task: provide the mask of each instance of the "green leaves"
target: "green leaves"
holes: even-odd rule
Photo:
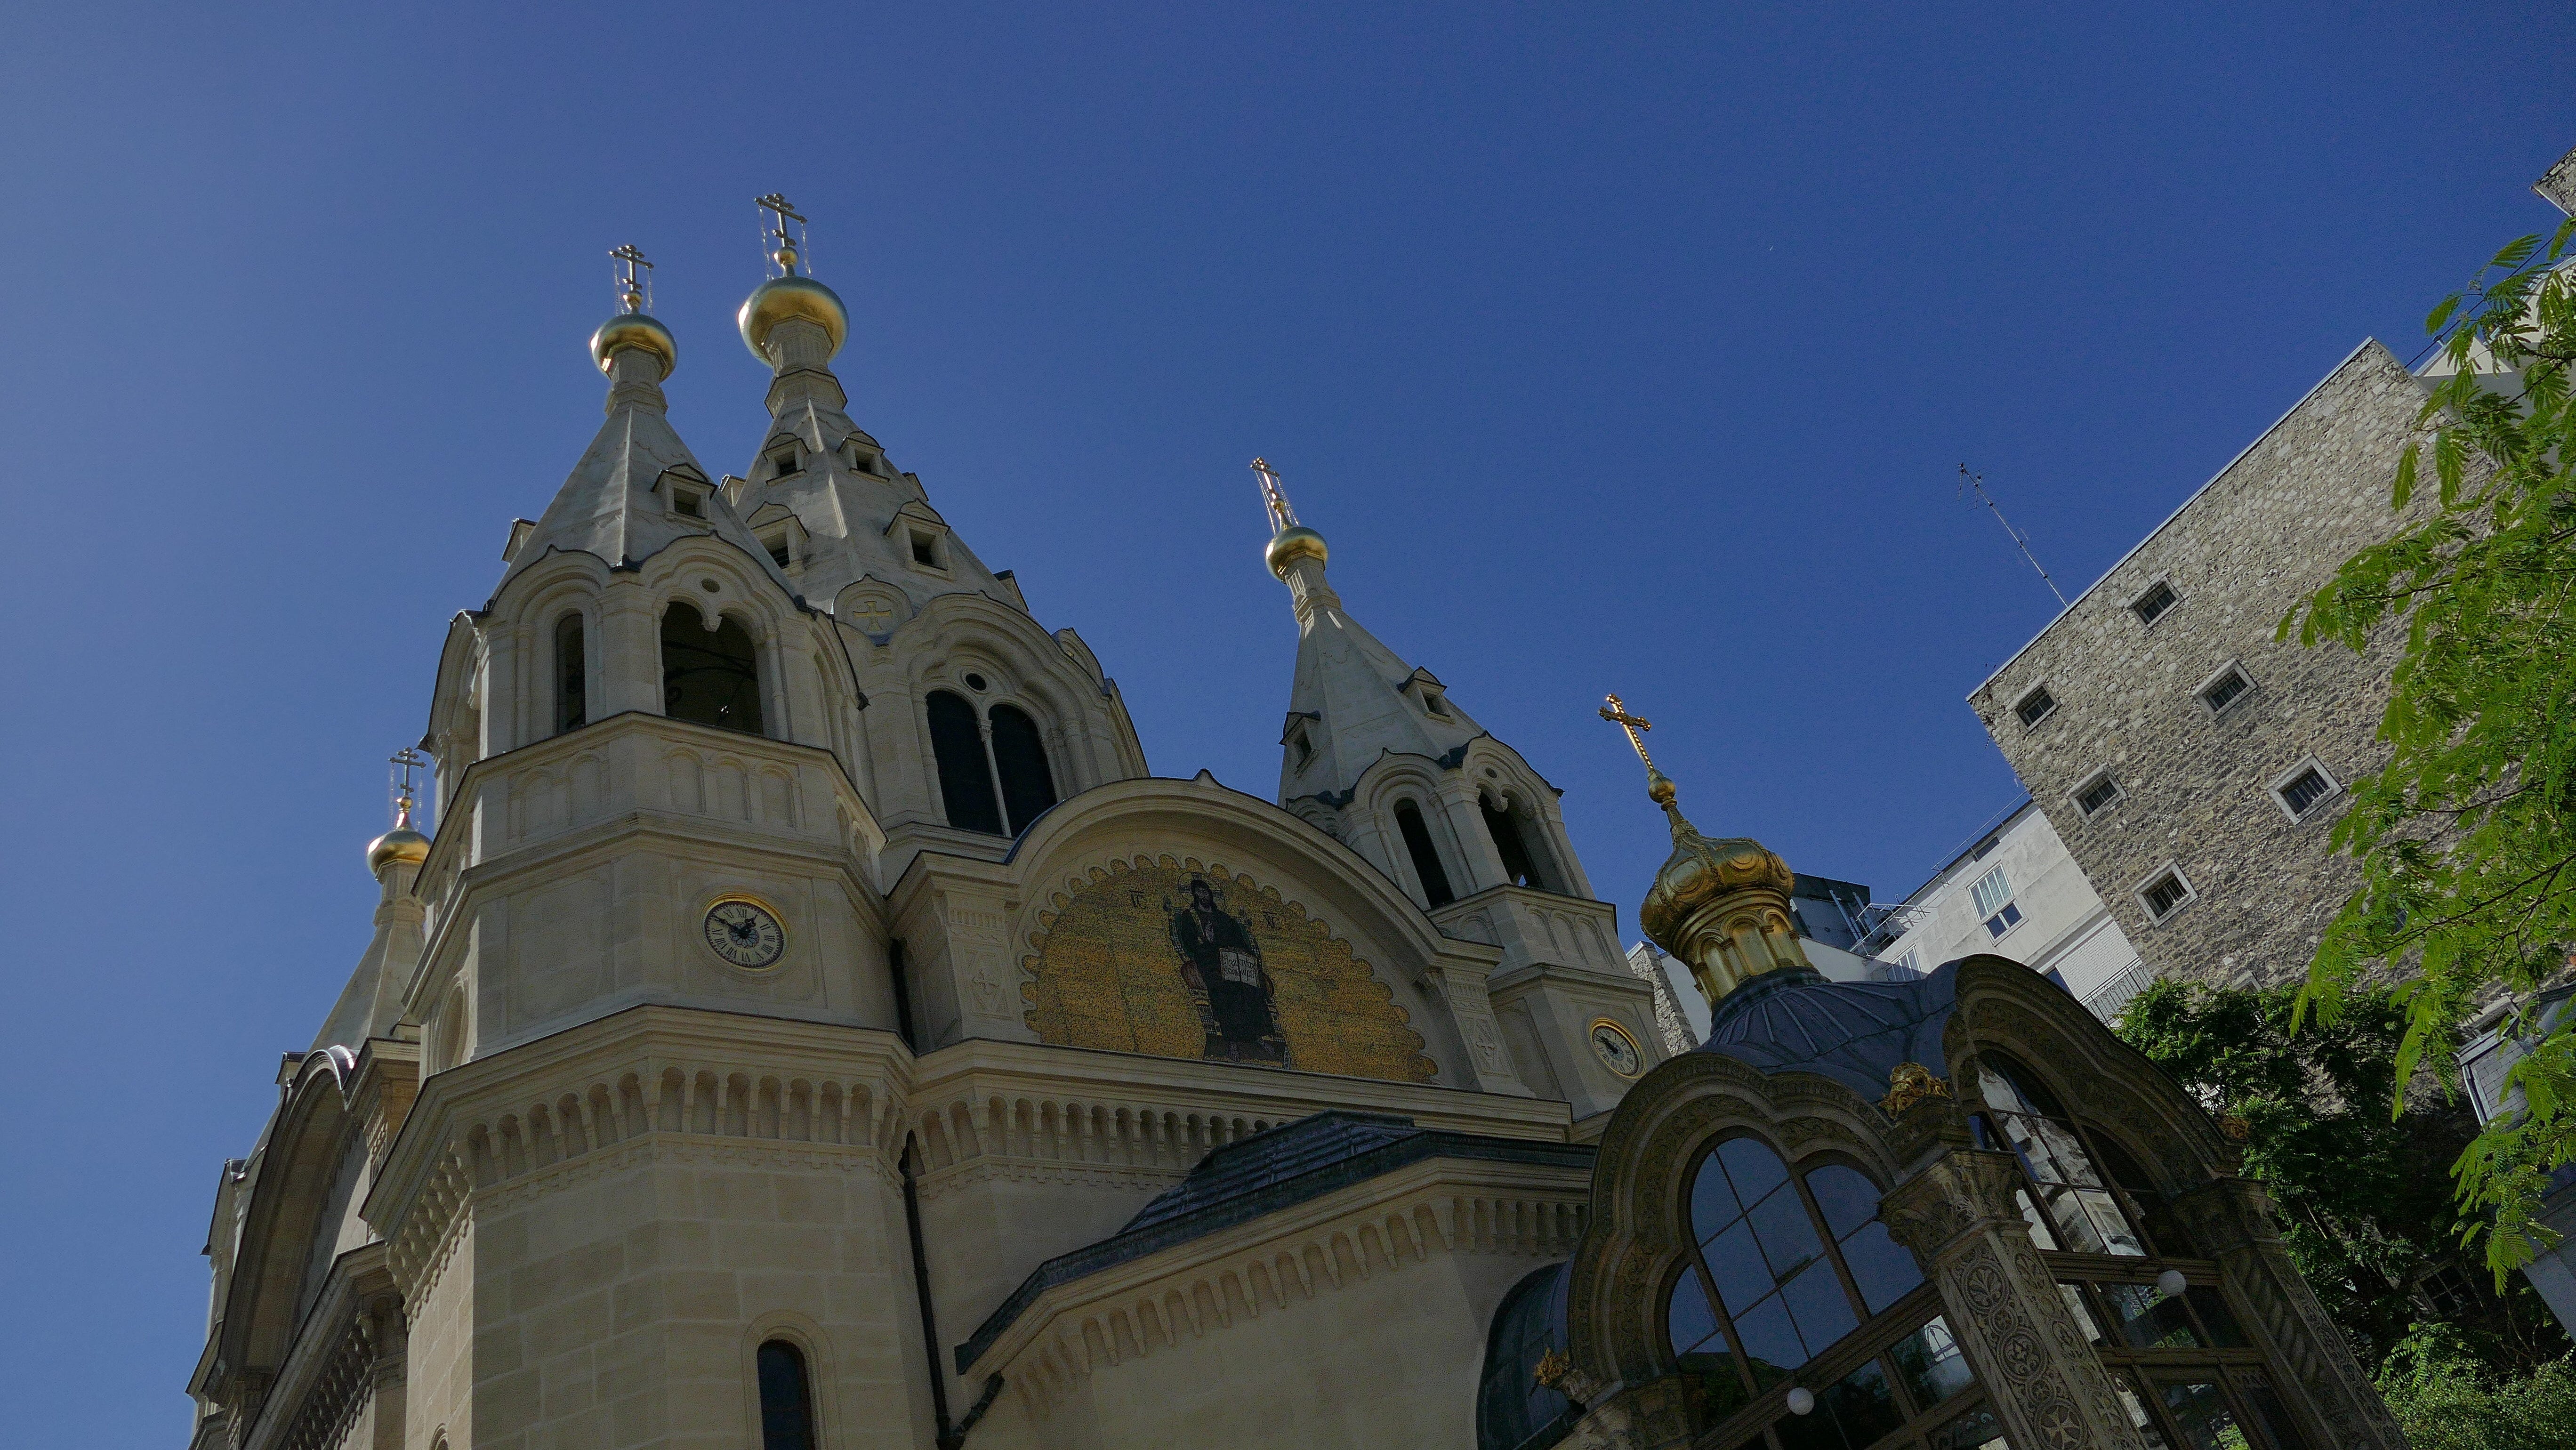
[[[2401,452],[2390,491],[2395,509],[2417,505],[2426,441],[2436,485],[2433,511],[2344,563],[2329,582],[2282,618],[2279,635],[2358,651],[2402,638],[2378,735],[2392,753],[2386,766],[2352,784],[2352,802],[2330,839],[2360,867],[2360,884],[2324,932],[2292,1020],[2328,1029],[2346,1020],[2368,982],[2399,981],[2385,1000],[2403,1021],[2382,1101],[2401,1120],[2409,1109],[2396,1088],[2420,1070],[2449,1076],[2458,1025],[2500,997],[2519,1003],[2564,972],[2576,937],[2576,499],[2576,407],[2571,407],[2568,369],[2576,360],[2576,271],[2567,267],[2574,219],[2549,237],[2519,237],[2427,316],[2427,330],[2442,337],[2441,367],[2417,420],[2425,435]],[[2543,1234],[2535,1220],[2541,1187],[2576,1145],[2576,1041],[2562,1025],[2514,1070],[2527,1108],[2486,1128],[2452,1164],[2464,1242],[2481,1242],[2496,1278],[2530,1258]]]

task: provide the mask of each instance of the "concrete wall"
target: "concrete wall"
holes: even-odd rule
[[[1974,952],[1990,952],[2020,961],[2039,972],[2057,971],[2067,989],[2079,997],[2089,995],[2129,965],[2136,953],[2106,912],[2102,900],[2046,816],[2034,806],[2025,806],[1988,838],[1993,844],[1955,859],[1905,900],[1911,924],[1878,955],[1891,963],[1911,958],[1923,972]],[[1972,899],[1974,885],[1997,867],[2005,872],[2022,918],[1999,937],[1990,933]]]

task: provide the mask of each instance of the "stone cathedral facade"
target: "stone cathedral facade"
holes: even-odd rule
[[[1327,579],[1328,551],[1267,474],[1271,569],[1288,588],[1298,632],[1276,801],[1150,772],[1116,685],[1073,629],[1041,626],[1010,573],[991,571],[853,415],[832,367],[849,314],[796,260],[782,226],[778,271],[742,307],[741,334],[769,371],[769,433],[740,478],[705,471],[664,417],[676,341],[634,303],[594,337],[607,419],[539,520],[517,524],[492,596],[454,618],[430,691],[435,836],[401,822],[367,851],[379,888],[373,937],[309,1051],[283,1060],[280,1107],[216,1191],[208,1341],[191,1377],[194,1450],[940,1447],[2003,1447],[2393,1447],[2402,1439],[2285,1255],[2226,1129],[2027,969],[1973,956],[1910,983],[1827,984],[1788,924],[1789,868],[1753,841],[1702,837],[1650,768],[1675,844],[1639,915],[1714,1004],[1706,1045],[1672,1058],[1540,771],[1355,620]]]

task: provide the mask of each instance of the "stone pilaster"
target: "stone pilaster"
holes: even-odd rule
[[[2218,1261],[2230,1297],[2276,1365],[2275,1385],[2314,1441],[2344,1450],[2393,1450],[2409,1442],[2353,1356],[2347,1343],[2290,1259],[2272,1223],[2268,1197],[2258,1183],[2239,1178],[2222,1178],[2180,1196],[2173,1206],[2200,1252]]]
[[[2015,1445],[2034,1450],[2147,1450],[2115,1396],[2111,1379],[2068,1309],[2016,1209],[2016,1167],[2007,1155],[1954,1147],[1888,1193],[1882,1211],[1892,1235],[1912,1251],[1939,1288],[1947,1321],[1984,1384]]]

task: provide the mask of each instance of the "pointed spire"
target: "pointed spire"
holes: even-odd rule
[[[651,263],[631,244],[613,251],[620,311],[592,336],[591,356],[612,382],[605,404],[606,420],[534,528],[517,537],[508,555],[510,575],[556,552],[588,552],[615,568],[639,563],[681,538],[713,534],[751,553],[782,587],[793,591],[669,423],[661,384],[676,363],[676,344],[669,330],[643,310],[649,301]]]
[[[1647,771],[1650,796],[1666,814],[1674,846],[1639,908],[1639,926],[1658,947],[1683,961],[1712,1005],[1752,976],[1783,969],[1815,974],[1791,922],[1790,899],[1796,877],[1782,858],[1748,837],[1711,840],[1698,831],[1678,808],[1676,786],[1654,763],[1642,740],[1652,723],[1627,711],[1619,695],[1610,694],[1598,715],[1621,727]]]
[[[393,828],[367,845],[366,860],[381,889],[372,939],[314,1041],[313,1051],[337,1044],[354,1051],[370,1037],[385,1035],[399,1018],[404,995],[421,954],[424,910],[411,888],[432,847],[431,839],[414,828],[415,790],[412,774],[429,763],[416,749],[406,748],[389,759],[395,774]]]

